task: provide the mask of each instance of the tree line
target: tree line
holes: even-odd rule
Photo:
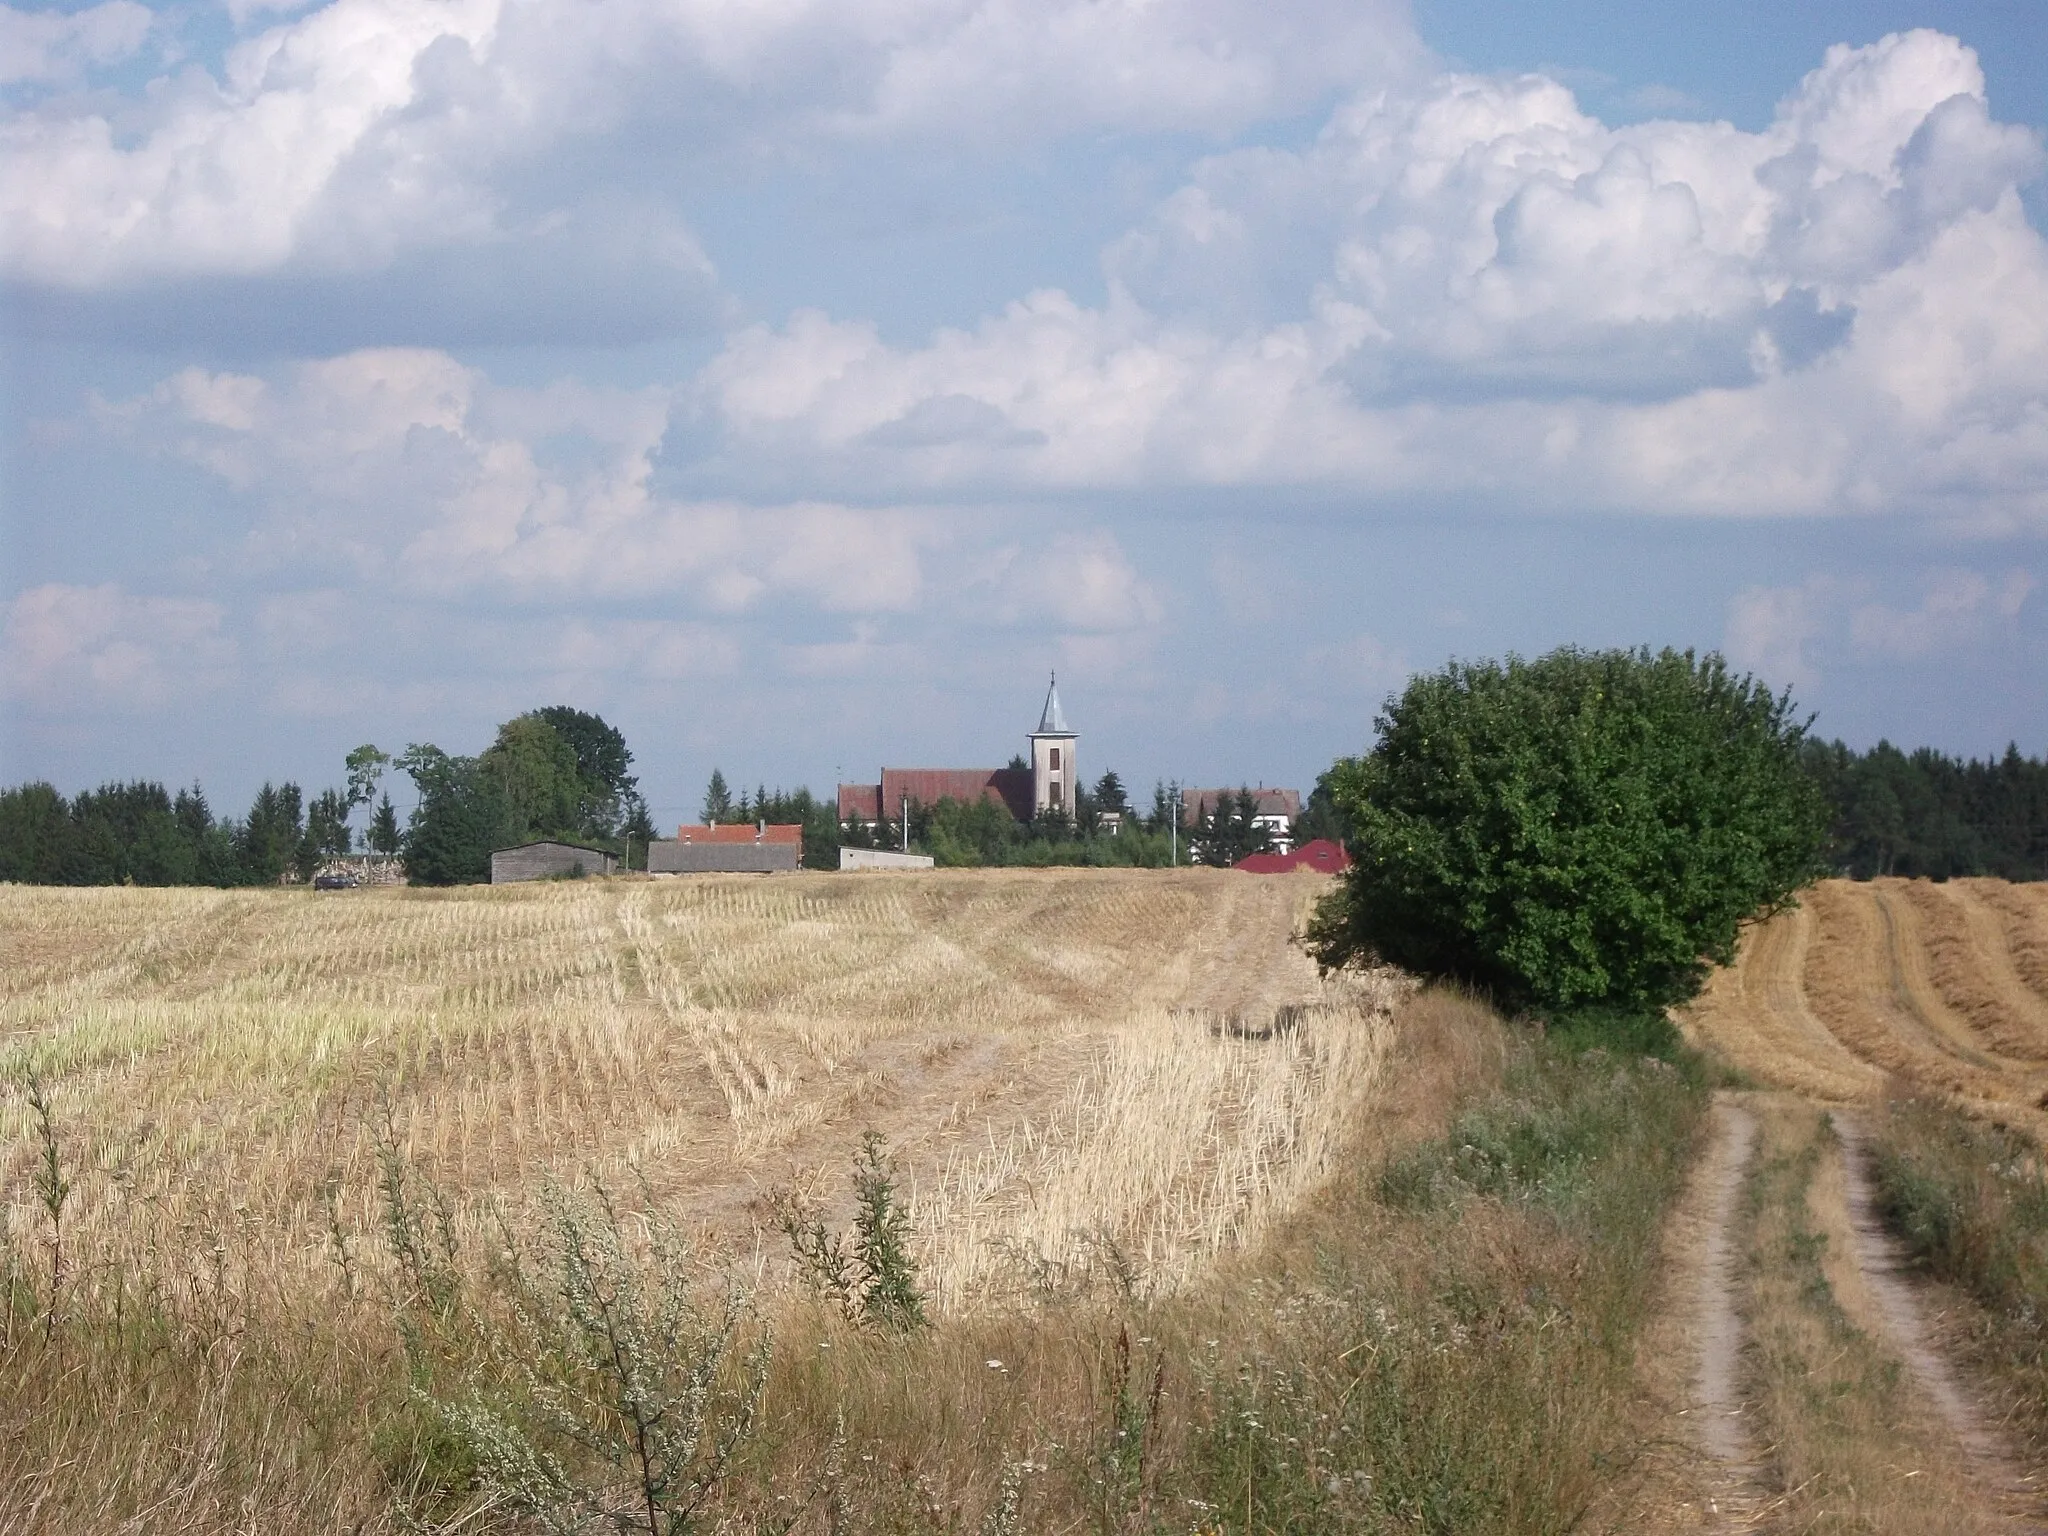
[[[68,798],[42,781],[0,792],[0,880],[42,884],[257,885],[309,878],[324,861],[359,851],[401,856],[415,884],[485,882],[492,850],[544,837],[602,848],[641,868],[654,830],[623,735],[599,716],[558,704],[502,723],[485,751],[464,757],[421,742],[391,754],[367,744],[346,755],[342,784],[308,795],[295,782],[263,785],[243,817],[217,817],[199,785],[172,792],[156,781],[113,782]],[[2048,878],[2048,758],[2027,758],[2013,745],[1997,760],[1966,760],[1924,748],[1907,753],[1885,741],[1861,754],[1842,743],[1804,738],[1798,762],[1828,810],[1823,866],[1851,878],[1882,876]],[[1164,866],[1173,860],[1227,866],[1272,846],[1247,790],[1222,798],[1199,822],[1173,833],[1174,791],[1159,782],[1146,812],[1133,806],[1120,776],[1111,770],[1077,793],[1071,811],[1047,810],[1022,823],[993,801],[910,806],[909,843],[943,866]],[[836,804],[802,789],[737,791],[715,769],[702,807],[705,821],[800,824],[807,867],[836,869],[839,846],[900,848],[905,831],[896,819],[839,824]],[[1335,770],[1320,777],[1294,827],[1294,840],[1357,838],[1357,824],[1335,789]],[[418,803],[402,821],[385,784],[393,772],[411,779]],[[351,821],[367,808],[360,833]]]
[[[1860,879],[1890,875],[1930,877],[1993,876],[2019,881],[2048,879],[2048,757],[2028,758],[2012,744],[1998,760],[1965,760],[1924,748],[1907,753],[1885,741],[1861,754],[1839,742],[1808,742],[1802,764],[1822,789],[1831,811],[1826,861],[1838,873]]]
[[[432,743],[414,743],[393,754],[366,743],[345,756],[343,784],[306,797],[298,783],[263,784],[245,818],[216,818],[199,785],[172,794],[153,780],[109,784],[68,799],[44,781],[0,792],[0,879],[25,883],[243,886],[309,879],[323,863],[357,852],[402,856],[413,883],[443,885],[487,881],[492,850],[544,837],[582,843],[643,863],[652,828],[622,733],[597,716],[562,705],[520,715],[500,726],[491,745],[475,757],[450,754]],[[418,801],[402,827],[384,780],[393,769],[412,779]],[[360,837],[350,822],[366,806],[370,812]]]

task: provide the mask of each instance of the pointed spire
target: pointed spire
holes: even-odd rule
[[[1037,734],[1072,734],[1064,718],[1058,697],[1055,672],[1052,677]]]

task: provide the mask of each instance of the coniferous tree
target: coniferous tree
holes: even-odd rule
[[[401,846],[401,835],[392,801],[387,791],[381,797],[372,817],[366,840],[370,851],[389,856],[398,854]]]
[[[703,817],[705,825],[714,825],[731,821],[734,809],[729,787],[720,769],[715,766],[706,790],[703,805]]]

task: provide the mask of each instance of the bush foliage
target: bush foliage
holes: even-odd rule
[[[1370,755],[1338,763],[1329,780],[1332,796],[1353,827],[1353,869],[1317,915],[1310,941],[1326,969],[1369,957],[1486,989],[1504,1006],[1556,1015],[1592,1008],[1651,1012],[1694,994],[1709,964],[1731,961],[1740,923],[1781,906],[1817,873],[1828,818],[1822,797],[1799,763],[1804,730],[1788,696],[1773,696],[1750,677],[1733,678],[1718,655],[1565,648],[1533,661],[1461,663],[1415,678],[1379,719],[1381,739]]]

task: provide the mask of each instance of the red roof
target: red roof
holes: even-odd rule
[[[1337,842],[1327,839],[1315,839],[1285,854],[1269,853],[1248,855],[1234,866],[1238,870],[1258,874],[1286,873],[1304,869],[1327,873],[1340,873],[1349,868],[1350,862],[1344,848]]]
[[[677,841],[687,844],[793,844],[802,846],[802,824],[771,824],[762,829],[752,822],[704,825],[683,825],[678,828]]]
[[[987,798],[1003,805],[1016,820],[1029,820],[1032,813],[1032,775],[1029,769],[883,769],[880,784],[842,784],[837,787],[840,819],[870,821],[899,815],[905,800],[929,807],[947,798],[967,805]]]

